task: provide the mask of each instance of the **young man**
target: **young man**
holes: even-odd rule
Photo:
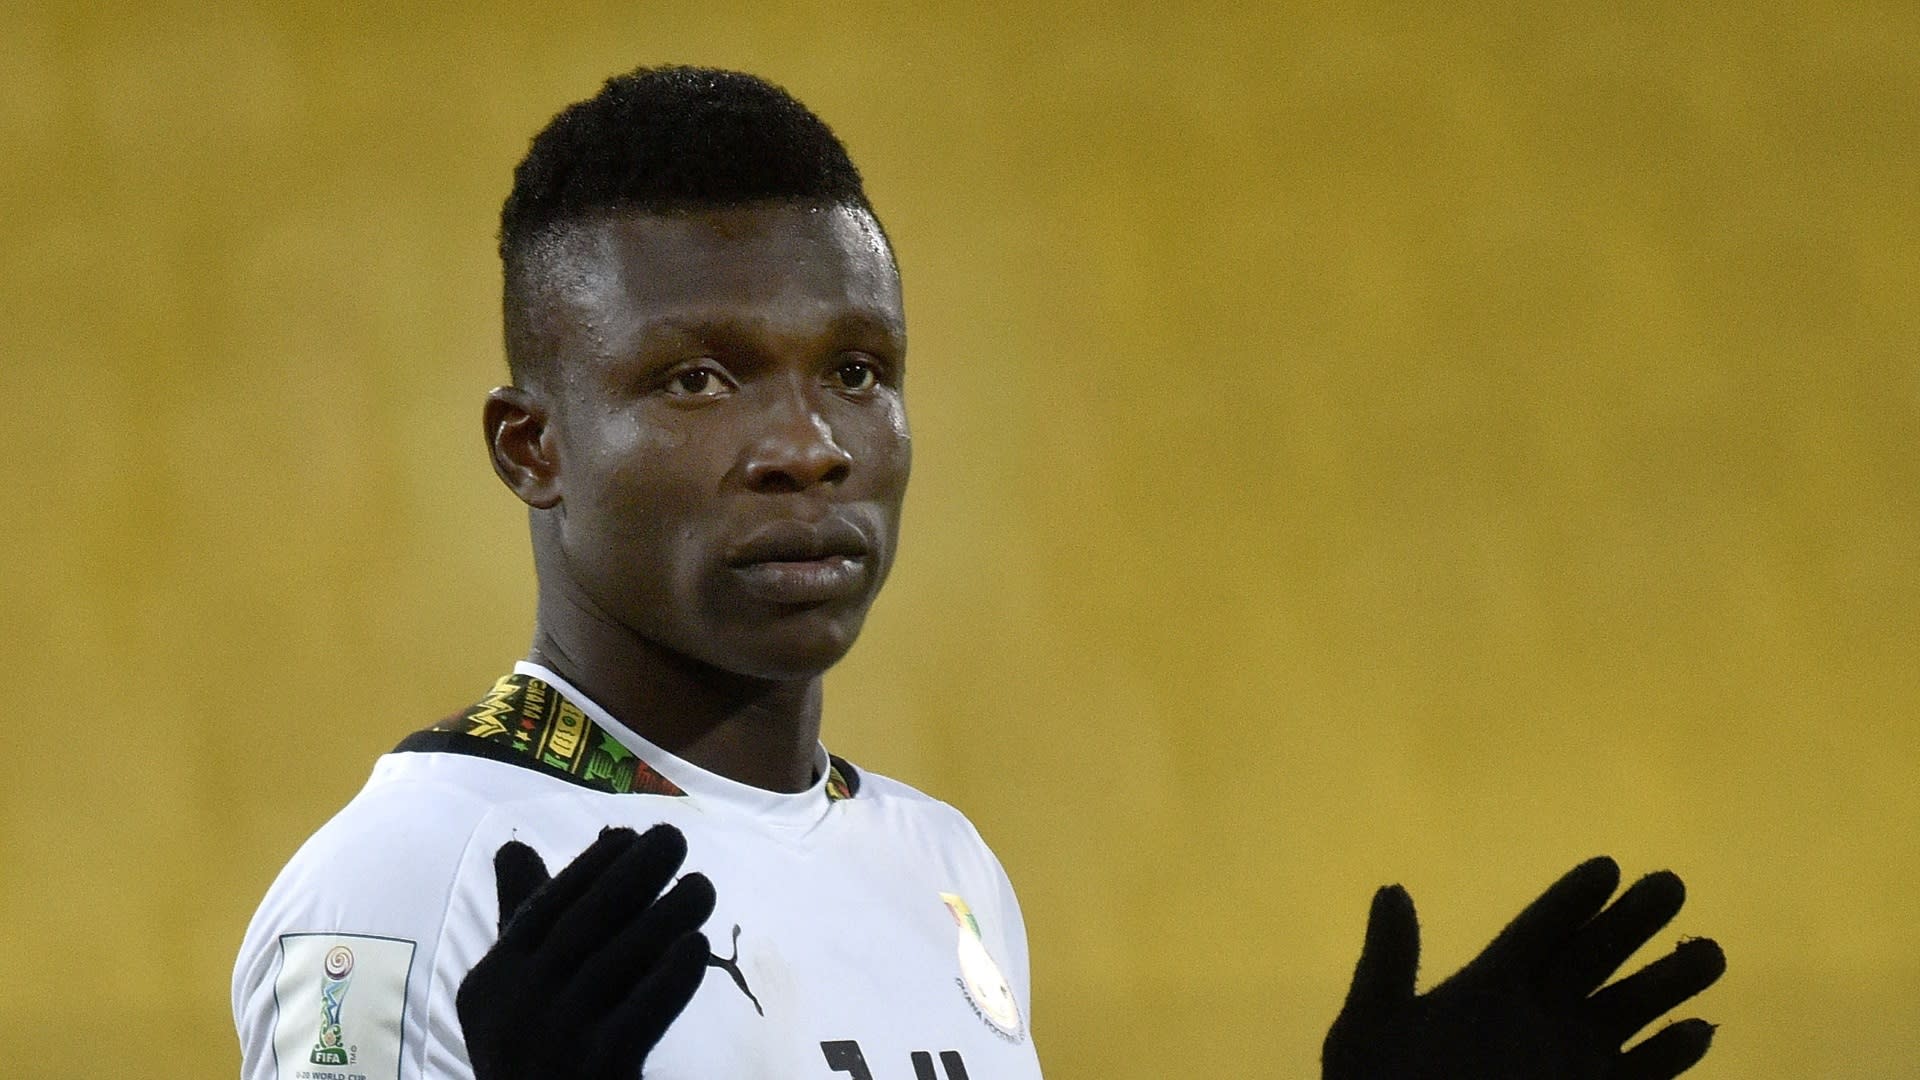
[[[739,73],[670,67],[631,73],[562,113],[534,141],[502,214],[506,345],[513,382],[488,397],[483,421],[495,471],[528,508],[540,592],[531,653],[469,709],[403,741],[348,806],[302,847],[272,887],[250,926],[235,970],[233,1002],[247,1080],[665,1078],[1024,1080],[1041,1075],[1028,1030],[1028,956],[1020,912],[1001,866],[960,813],[897,782],[856,769],[820,746],[821,675],[850,648],[892,562],[911,455],[903,399],[906,333],[893,254],[843,147],[817,118],[779,89]],[[1673,1076],[1704,1054],[1710,1028],[1683,1021],[1623,1056],[1629,1036],[1718,976],[1718,947],[1691,944],[1607,990],[1592,992],[1681,906],[1679,879],[1653,874],[1608,905],[1619,871],[1596,859],[1548,890],[1472,966],[1423,996],[1413,993],[1418,941],[1411,902],[1397,887],[1379,893],[1353,990],[1326,1044],[1327,1078]]]
[[[1027,1029],[1028,958],[1020,913],[1001,867],[963,815],[909,787],[829,757],[820,744],[821,676],[850,648],[893,560],[911,453],[903,397],[907,343],[897,267],[853,165],[828,127],[782,91],[746,75],[685,68],[633,72],[559,115],[533,143],[502,214],[506,343],[513,384],[490,395],[483,417],[495,472],[528,507],[540,591],[531,653],[476,704],[384,756],[364,790],[295,855],[259,908],[236,964],[234,1002],[247,1078],[638,1075],[664,1078],[850,1076],[1038,1077]],[[507,916],[536,890],[547,901],[570,888],[582,904],[531,905],[503,936]]]

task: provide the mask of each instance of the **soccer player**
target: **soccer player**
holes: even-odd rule
[[[237,960],[232,994],[246,1080],[562,1080],[579,1077],[727,1080],[1031,1080],[1041,1075],[1028,1028],[1029,970],[1022,916],[1003,870],[967,820],[950,806],[828,754],[820,743],[822,674],[849,650],[893,560],[911,453],[903,397],[907,342],[897,266],[853,163],[826,125],[784,92],[755,77],[703,68],[636,70],[561,113],[534,139],[501,215],[505,339],[512,384],[489,395],[482,416],[494,471],[527,507],[539,588],[531,651],[469,708],[403,740],[348,805],[297,852],[259,906]],[[1680,907],[1679,879],[1654,874],[1609,904],[1618,869],[1597,859],[1557,883],[1469,968],[1423,996],[1413,993],[1418,941],[1411,901],[1396,888],[1378,894],[1353,990],[1326,1044],[1327,1080],[1425,1076],[1672,1076],[1703,1054],[1710,1029],[1685,1021],[1621,1056],[1627,1037],[1717,976],[1718,948],[1682,950],[1596,995],[1593,990]]]
[[[534,140],[501,215],[505,336],[512,383],[487,398],[483,422],[495,472],[528,507],[539,592],[531,652],[473,705],[380,758],[366,787],[295,854],[258,909],[237,961],[233,998],[247,1078],[587,1076],[577,1061],[643,1057],[649,1078],[936,1076],[1017,1080],[1040,1075],[1027,1028],[1028,958],[1020,912],[1000,865],[961,813],[906,786],[829,756],[821,745],[821,675],[849,650],[893,560],[911,453],[903,396],[907,336],[892,249],[841,142],[799,102],[756,77],[671,67],[624,75],[561,114]],[[459,991],[506,925],[566,961],[501,955],[474,976],[489,993]],[[576,886],[588,901],[573,911],[510,909]],[[639,988],[634,1023],[583,1024],[584,1013],[612,1009]]]

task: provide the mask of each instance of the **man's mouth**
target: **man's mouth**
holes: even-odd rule
[[[868,559],[860,556],[829,555],[818,559],[768,561],[749,563],[735,568],[734,573],[749,592],[765,600],[781,605],[811,605],[855,596],[864,592]]]
[[[842,518],[830,518],[818,523],[785,520],[769,523],[753,531],[728,553],[727,563],[746,591],[762,599],[779,605],[813,605],[864,594],[871,560],[870,546],[860,530]]]

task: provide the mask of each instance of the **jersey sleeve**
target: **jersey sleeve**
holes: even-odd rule
[[[268,891],[249,926],[233,972],[232,1003],[242,1054],[241,1080],[422,1080],[460,1080],[471,1075],[453,1006],[454,987],[440,985],[436,973],[471,836],[487,809],[468,793],[403,785],[364,791],[299,850]]]
[[[1029,1031],[1032,1029],[1031,992],[1031,976],[1028,940],[1022,912],[1008,876],[995,858],[993,867],[998,876],[1003,917],[1008,979],[1012,984]]]
[[[969,820],[967,829],[978,849],[983,864],[982,871],[991,883],[989,895],[993,898],[992,921],[997,938],[997,952],[1003,959],[1004,973],[1014,993],[1027,1027],[1031,1032],[1031,976],[1028,940],[1022,912],[1009,877],[999,860]]]

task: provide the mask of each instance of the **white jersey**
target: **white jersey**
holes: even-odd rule
[[[718,906],[704,928],[714,953],[701,987],[646,1061],[647,1080],[1037,1080],[1041,1071],[1028,1033],[1029,969],[1024,927],[1012,890],[995,857],[960,812],[901,783],[852,768],[819,750],[814,788],[797,794],[771,793],[699,769],[641,740],[550,671],[522,663],[481,704],[379,759],[367,785],[299,850],[271,887],[248,929],[234,972],[233,1005],[245,1080],[454,1080],[472,1076],[454,1000],[463,978],[496,940],[499,913],[493,858],[509,839],[529,844],[556,874],[609,826],[675,825],[690,849],[683,872],[700,871],[713,881]]]

